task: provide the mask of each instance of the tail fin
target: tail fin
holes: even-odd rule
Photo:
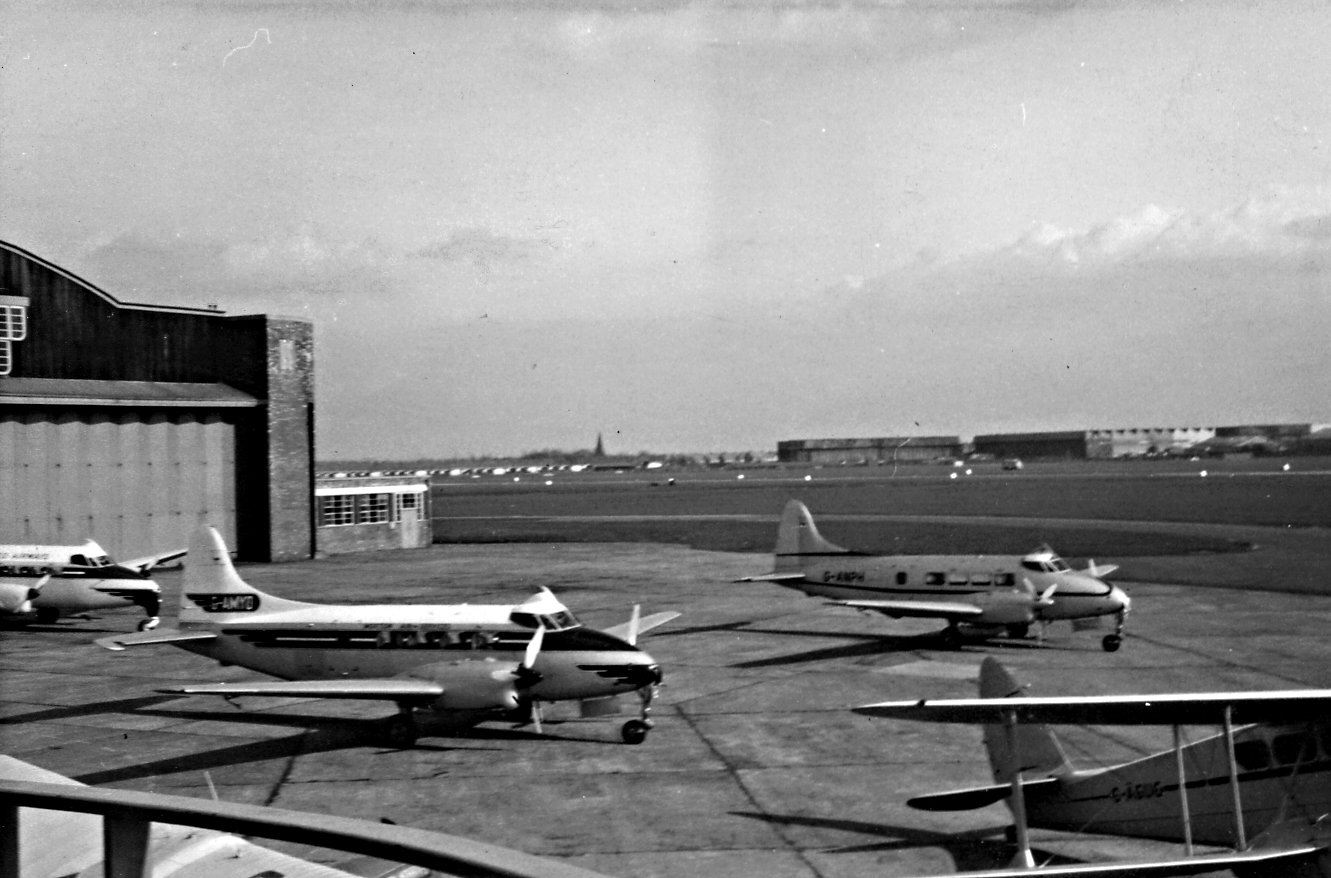
[[[790,500],[785,507],[778,532],[778,537],[775,553],[778,559],[783,556],[818,554],[851,554],[851,552],[824,539],[819,532],[807,507],[798,500]]]
[[[308,605],[267,595],[245,583],[239,576],[232,564],[226,544],[218,532],[213,527],[203,526],[195,534],[190,545],[185,566],[178,621],[182,623],[220,623],[250,618],[258,611],[271,612],[298,608]]]
[[[1056,775],[1070,772],[1072,767],[1056,737],[1046,725],[1021,723],[1016,728],[1016,743],[1023,777]],[[1023,698],[1022,688],[1000,663],[991,656],[982,663],[980,671],[980,698]],[[984,725],[984,738],[995,780],[1000,783],[1010,783],[1012,762],[1006,730],[1000,724],[993,723]]]

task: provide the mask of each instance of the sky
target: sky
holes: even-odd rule
[[[590,448],[601,434],[610,453],[772,450],[780,439],[1331,421],[1331,6],[1296,2],[525,3],[12,2],[0,24],[0,236],[127,300],[301,317],[314,323],[319,459],[446,457]]]

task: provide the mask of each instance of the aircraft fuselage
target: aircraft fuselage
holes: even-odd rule
[[[219,625],[215,640],[179,643],[182,648],[224,663],[236,665],[286,680],[319,680],[388,678],[406,675],[429,679],[432,668],[470,662],[520,663],[534,632],[516,625],[457,622],[377,622],[329,621],[326,611],[319,611],[320,620],[301,620],[298,612],[280,620]],[[525,696],[546,701],[605,697],[634,691],[660,682],[660,670],[650,655],[611,635],[581,626],[546,632],[533,668],[541,680],[523,691]]]
[[[1054,565],[1020,556],[944,555],[879,556],[839,553],[778,557],[777,573],[800,572],[804,579],[784,580],[780,583],[810,595],[839,600],[892,600],[988,602],[1017,590],[1024,594],[1027,580],[1038,595],[1057,585],[1049,606],[1036,607],[1036,618],[1053,621],[1094,617],[1116,613],[1124,606],[1121,591],[1100,579],[1072,569],[1046,569]]]
[[[1170,750],[1105,770],[1073,774],[1056,787],[1032,788],[1026,803],[1029,824],[1034,827],[1080,831],[1091,825],[1099,833],[1173,841],[1183,840],[1182,809],[1174,751]],[[1331,812],[1331,725],[1304,725],[1288,726],[1251,726],[1235,732],[1235,751],[1245,834],[1248,842],[1278,820],[1299,817],[1315,818]],[[1183,748],[1187,799],[1195,843],[1230,847],[1236,843],[1233,796],[1223,736],[1211,736]]]

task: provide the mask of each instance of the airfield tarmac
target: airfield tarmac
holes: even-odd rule
[[[132,631],[140,616],[129,611],[0,634],[0,740],[6,753],[95,785],[165,792],[367,818],[451,833],[570,861],[613,876],[869,876],[926,875],[1002,865],[1012,853],[1000,834],[1010,817],[1002,806],[954,814],[919,813],[903,805],[910,795],[990,782],[978,729],[868,719],[844,708],[886,699],[973,695],[979,662],[992,653],[1041,694],[1331,687],[1331,596],[1132,583],[1133,611],[1121,652],[1101,652],[1098,634],[1055,625],[1043,645],[997,641],[945,652],[930,634],[939,624],[862,615],[770,584],[732,581],[770,569],[770,557],[656,544],[437,545],[425,550],[334,557],[296,564],[244,565],[240,573],[261,589],[292,598],[333,602],[516,602],[546,584],[590,625],[623,622],[636,602],[647,612],[676,609],[685,615],[644,638],[643,645],[663,666],[666,684],[655,704],[656,728],[640,747],[620,744],[617,728],[635,709],[629,698],[621,718],[578,720],[566,705],[549,706],[545,736],[499,724],[423,739],[410,751],[378,745],[373,726],[392,706],[289,699],[221,699],[158,695],[161,684],[242,680],[254,676],[167,646],[108,653],[90,644],[105,633]],[[1066,728],[1059,732],[1078,765],[1106,765],[1169,745],[1168,729]],[[1063,863],[1178,854],[1178,846],[1035,830],[1035,852]],[[181,573],[163,572],[166,607],[175,607]],[[337,855],[288,847],[329,862]]]

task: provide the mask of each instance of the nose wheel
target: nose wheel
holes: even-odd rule
[[[1117,615],[1116,620],[1116,628],[1114,633],[1105,636],[1102,640],[1102,647],[1105,652],[1115,652],[1121,647],[1123,636],[1123,630],[1126,619],[1126,612],[1122,612]]]
[[[138,632],[147,631],[157,628],[160,623],[160,616],[150,616],[138,622],[137,628]]]
[[[655,694],[656,686],[652,685],[636,690],[641,703],[641,718],[627,721],[621,728],[621,737],[624,743],[632,745],[640,744],[645,740],[650,729],[654,727],[654,723],[650,718],[650,706]]]

